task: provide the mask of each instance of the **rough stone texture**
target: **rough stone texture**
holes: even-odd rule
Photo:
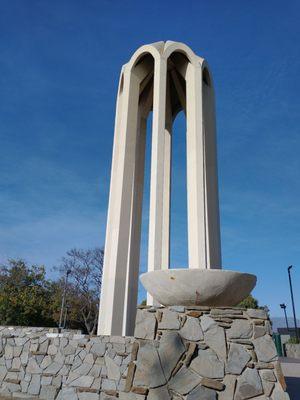
[[[285,345],[286,353],[287,357],[296,358],[300,358],[300,344],[290,344],[286,343]]]
[[[253,327],[252,322],[251,324],[248,320],[239,319],[235,320],[234,320],[232,324],[230,329],[227,330],[227,338],[230,339],[248,339],[252,337]]]
[[[236,391],[235,395],[234,400],[240,400],[249,399],[256,396],[263,394],[263,389],[260,377],[256,369],[251,369],[247,368],[239,378],[238,378]]]
[[[197,386],[186,398],[186,400],[216,400],[217,398],[217,394],[214,390],[206,388],[202,386]]]
[[[240,308],[212,308],[200,306],[191,307],[173,306],[168,309],[160,307],[144,307],[139,314],[136,331],[138,338],[130,337],[103,336],[91,337],[72,332],[64,332],[60,334],[54,329],[0,327],[0,395],[16,398],[62,400],[191,400],[196,399],[241,400],[251,398],[259,400],[288,400],[288,395],[284,393],[285,383],[270,334],[269,321],[265,317],[265,310],[247,310]]]
[[[215,352],[210,349],[205,350],[199,350],[197,357],[193,359],[191,363],[190,368],[201,376],[209,378],[214,378],[216,379],[224,377],[224,363],[219,360]]]
[[[250,354],[249,354],[242,344],[232,343],[231,342],[228,357],[228,361],[226,365],[226,372],[230,374],[234,374],[238,375],[242,373],[243,370],[251,358]]]
[[[152,388],[158,387],[166,384],[166,379],[164,375],[157,350],[153,344],[148,342],[142,344],[139,350],[136,365],[136,370],[134,380],[134,386],[144,386]]]
[[[136,338],[145,339],[154,339],[155,337],[155,333],[157,322],[155,315],[150,313],[145,310],[142,310],[138,309],[137,311],[135,328],[134,335]]]
[[[183,395],[184,395],[190,392],[200,383],[202,378],[198,375],[189,369],[184,366],[182,366],[182,367],[176,374],[169,382],[169,388]]]
[[[214,350],[220,359],[224,361],[226,360],[227,352],[226,340],[225,335],[224,328],[220,327],[217,322],[216,322],[211,318],[204,315],[201,319],[201,325],[204,332],[204,339],[210,348]]]
[[[237,377],[233,375],[226,375],[223,381],[223,383],[225,386],[225,390],[219,393],[218,398],[218,400],[231,400],[234,398],[234,394]]]
[[[199,341],[203,339],[203,333],[198,319],[197,318],[189,317],[188,315],[186,322],[185,322],[183,327],[180,331],[180,335],[185,339],[189,340],[190,341]]]
[[[175,368],[182,355],[185,353],[185,347],[181,339],[179,334],[174,332],[166,332],[162,337],[158,351],[161,365],[164,375],[168,381],[170,377],[172,372]]]
[[[253,339],[253,342],[258,360],[262,362],[270,362],[276,360],[277,356],[275,345],[270,335],[265,335],[256,339]]]

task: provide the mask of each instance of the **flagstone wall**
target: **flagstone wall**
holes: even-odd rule
[[[34,328],[0,327],[0,395],[10,396],[14,398],[84,400],[172,400],[211,400],[232,400],[255,399],[288,400],[289,396],[285,392],[285,384],[271,335],[271,326],[265,310],[233,308],[183,307],[146,307],[138,309],[135,333],[134,337],[87,336],[72,332],[59,333],[45,328]]]

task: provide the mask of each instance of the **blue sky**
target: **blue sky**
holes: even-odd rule
[[[212,69],[216,91],[219,174],[223,263],[224,267],[258,274],[258,284],[254,294],[262,304],[268,304],[273,315],[281,315],[279,302],[286,302],[291,314],[286,267],[295,263],[294,278],[296,305],[300,314],[300,121],[299,104],[300,82],[300,42],[299,2],[259,1],[158,1],[32,0],[28,1],[0,0],[0,262],[9,257],[22,257],[32,263],[44,263],[50,272],[66,251],[74,246],[84,248],[103,245],[104,241],[110,172],[116,92],[120,69],[139,45],[162,40],[184,41],[198,54],[206,58]],[[187,264],[185,176],[184,121],[180,116],[176,122],[174,141],[172,224],[172,266],[182,266]],[[141,265],[145,269],[149,173],[146,179],[142,256]]]

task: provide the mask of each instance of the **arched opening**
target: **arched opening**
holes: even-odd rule
[[[189,61],[185,55],[176,51],[168,58],[168,75],[167,80],[169,87],[169,93],[171,106],[172,124],[172,152],[171,175],[171,199],[170,222],[170,268],[182,268],[187,267],[188,263],[187,217],[187,194],[186,140],[186,87],[185,74]]]

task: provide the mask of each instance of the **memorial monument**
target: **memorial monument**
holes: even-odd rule
[[[104,260],[104,265],[98,333],[108,335],[133,335],[136,310],[138,282],[145,155],[146,130],[149,113],[153,110],[150,197],[148,264],[148,272],[140,277],[148,292],[148,304],[155,302],[168,306],[176,305],[234,306],[246,297],[255,286],[256,276],[221,269],[221,254],[216,146],[214,91],[212,78],[207,62],[182,43],[168,41],[155,43],[140,47],[123,67],[121,72],[117,100],[112,167]],[[170,202],[172,127],[174,119],[181,110],[185,113],[186,120],[188,247],[189,269],[170,269]]]
[[[0,396],[7,398],[22,398],[95,400],[290,400],[272,336],[272,328],[266,309],[248,309],[235,306],[251,291],[256,281],[256,276],[221,269],[221,262],[213,83],[207,63],[182,43],[160,42],[141,47],[123,68],[119,84],[103,278],[98,336],[83,335],[70,331],[58,332],[54,329],[27,327],[0,327]],[[177,113],[183,110],[187,121],[187,172],[189,269],[169,269],[170,189],[172,125]],[[147,119],[152,109],[153,115],[148,264],[148,272],[141,275],[141,281],[149,292],[148,305],[136,307],[138,279],[145,149]]]

